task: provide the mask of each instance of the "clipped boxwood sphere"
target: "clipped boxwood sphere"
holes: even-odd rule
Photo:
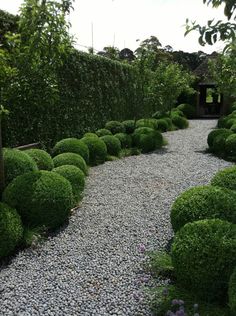
[[[229,281],[228,292],[228,298],[230,310],[232,314],[232,315],[236,315],[236,266],[231,276]]]
[[[159,129],[158,128],[158,124],[157,119],[153,118],[148,118],[150,119],[141,119],[136,122],[136,128],[146,127],[151,128],[155,130]]]
[[[156,148],[155,140],[153,136],[150,134],[141,134],[140,136],[139,134],[138,146],[141,150],[142,153],[147,153],[155,150]]]
[[[172,125],[172,119],[168,117],[164,117],[166,118],[162,118],[167,122],[168,126],[168,130],[171,130],[172,128],[173,123]]]
[[[117,137],[109,135],[107,135],[100,138],[105,143],[107,148],[107,152],[109,155],[118,156],[120,151],[121,151],[121,143],[119,139]]]
[[[136,124],[135,120],[125,120],[127,121],[123,121],[122,123],[125,128],[125,133],[128,134],[132,134],[134,132],[136,125]]]
[[[84,173],[86,176],[88,173],[88,169],[85,161],[79,154],[71,153],[62,153],[53,158],[54,166],[57,167],[64,165],[73,165],[81,169]]]
[[[64,165],[53,169],[52,171],[57,173],[67,179],[70,183],[72,187],[72,189],[76,202],[77,202],[80,200],[82,192],[83,192],[85,184],[85,177],[83,171],[78,168],[78,167],[71,165]]]
[[[24,224],[30,227],[37,227],[44,226],[50,229],[54,229],[63,224],[70,214],[70,210],[73,206],[73,194],[71,184],[63,177],[55,172],[45,171],[37,171],[35,172],[30,172],[20,176],[13,180],[6,188],[3,194],[3,200],[9,205],[17,210],[21,217]]]
[[[93,166],[104,163],[106,159],[107,153],[107,149],[106,145],[103,140],[102,140],[99,138],[87,137],[80,139],[88,146],[89,150],[89,163],[92,167]]]
[[[170,113],[170,117],[172,118],[176,116],[178,116],[185,117],[183,112],[180,110],[176,108],[173,108]]]
[[[183,103],[185,104],[181,104],[177,106],[177,109],[183,112],[184,115],[189,119],[191,119],[195,117],[196,115],[196,111],[195,107],[189,104]]]
[[[122,149],[123,148],[128,148],[132,147],[132,138],[129,134],[123,133],[120,133],[113,135],[120,141]]]
[[[162,132],[166,132],[168,130],[169,126],[168,121],[167,123],[166,119],[159,119],[157,120],[158,130]]]
[[[5,180],[6,184],[10,183],[12,180],[18,176],[31,171],[35,171],[38,170],[37,166],[34,160],[28,155],[26,153],[16,149],[4,149],[3,152],[4,166],[5,176]]]
[[[199,297],[211,301],[223,301],[226,297],[228,282],[231,275],[236,264],[236,225],[219,219],[211,219],[209,220],[202,220],[187,224],[180,229],[175,235],[171,250],[171,255],[175,273],[178,282],[195,294]]]
[[[233,118],[229,118],[226,122],[226,128],[229,129],[235,124],[236,124],[236,118],[235,117]]]
[[[234,158],[235,160],[236,156],[236,134],[231,134],[233,135],[228,136],[225,142],[225,147],[227,156],[230,157]]]
[[[87,164],[89,160],[89,151],[87,146],[80,140],[76,138],[66,138],[56,143],[56,144],[53,149],[53,156],[56,156],[63,153],[75,153],[80,155],[84,159]]]
[[[98,137],[101,137],[107,135],[112,135],[111,131],[110,131],[106,129],[100,129],[95,132]]]
[[[10,254],[16,247],[20,242],[22,238],[23,234],[23,229],[21,219],[16,210],[10,207],[4,203],[0,203],[0,258],[4,257]]]
[[[221,117],[220,117],[217,123],[217,127],[220,128],[226,128],[226,124],[228,120],[228,117],[223,116]]]
[[[229,167],[216,173],[216,174],[211,181],[211,183],[213,186],[217,186],[227,188],[232,190],[236,190],[236,166],[232,166],[234,167]]]
[[[233,133],[229,130],[224,128],[218,128],[220,129],[215,129],[213,130],[208,134],[207,141],[209,148],[212,148],[213,146],[214,139],[219,135],[225,134],[229,136]]]
[[[220,156],[224,156],[226,153],[226,140],[228,137],[228,136],[232,134],[232,131],[228,130],[229,132],[222,133],[214,138],[213,143],[211,150],[214,153]]]
[[[177,116],[172,116],[172,121],[175,126],[180,129],[184,129],[188,127],[189,125],[189,124],[186,118],[176,115]]]
[[[145,148],[150,148],[149,152],[150,151],[156,149],[161,148],[163,144],[163,137],[161,133],[151,128],[146,127],[142,127],[136,129],[132,136],[134,146],[138,146],[136,147],[143,149],[146,153],[145,149],[146,150]],[[141,137],[141,135],[149,135],[149,137]],[[150,142],[150,143],[147,147],[147,143]]]
[[[46,151],[39,149],[30,149],[25,151],[36,163],[39,170],[48,170],[48,171],[52,170],[54,166],[52,158]]]
[[[236,133],[236,124],[233,124],[230,129],[233,133]]]
[[[217,218],[230,221],[236,224],[236,192],[223,188],[211,186],[198,186],[190,189],[181,194],[175,201],[172,207],[171,212],[171,221],[173,229],[175,232],[177,231],[188,222],[192,222],[204,219],[208,219]]]
[[[88,132],[84,134],[83,137],[83,138],[86,137],[93,137],[98,138],[98,135],[96,133]]]
[[[105,129],[107,129],[111,131],[113,135],[119,133],[123,133],[125,132],[125,128],[123,124],[123,123],[116,121],[110,121],[105,124]]]

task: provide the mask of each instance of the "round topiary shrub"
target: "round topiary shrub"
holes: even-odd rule
[[[52,158],[46,151],[39,149],[30,149],[25,151],[35,162],[36,163],[39,170],[48,170],[48,171],[52,170],[54,166]]]
[[[56,144],[53,149],[53,156],[56,156],[63,153],[72,153],[79,154],[84,159],[87,164],[89,160],[89,151],[87,146],[80,140],[76,138],[66,138],[56,143]]]
[[[211,183],[213,186],[217,186],[227,188],[232,190],[236,190],[236,166],[232,166],[234,167],[229,167],[216,173],[216,174],[211,181]]]
[[[151,128],[155,130],[159,129],[158,128],[158,126],[157,119],[153,118],[148,118],[150,119],[141,119],[136,122],[136,128],[140,128],[145,127]]]
[[[121,148],[128,148],[132,147],[132,137],[128,134],[123,133],[119,133],[114,135],[118,140],[119,138],[119,140],[121,144]]]
[[[16,211],[16,210],[3,203],[0,203],[0,258],[4,257],[10,254],[16,247],[20,242],[23,236],[23,230],[22,223],[20,217]]]
[[[180,110],[176,108],[173,108],[170,112],[170,117],[172,118],[176,116],[178,116],[185,117],[183,112]]]
[[[236,133],[236,124],[233,124],[230,129],[233,133]]]
[[[123,121],[122,123],[125,128],[125,133],[128,134],[132,134],[134,132],[136,125],[136,124],[135,120],[125,120],[127,121]]]
[[[172,130],[172,124],[173,126],[172,121],[172,119],[168,117],[166,117],[162,119],[165,120],[167,122],[168,126],[168,130]]]
[[[167,123],[166,119],[159,119],[157,120],[158,130],[162,132],[166,132],[168,130],[169,126],[168,121]]]
[[[34,160],[28,155],[26,153],[16,149],[4,149],[3,152],[4,165],[5,177],[5,183],[8,184],[15,178],[18,176],[31,171],[35,171],[38,170],[37,166]]]
[[[106,159],[107,153],[107,149],[106,145],[103,140],[102,140],[99,138],[87,137],[80,139],[88,146],[89,150],[89,163],[92,167],[93,166],[104,163]]]
[[[195,117],[196,115],[196,111],[195,107],[189,104],[185,103],[183,104],[181,104],[177,106],[177,109],[183,112],[184,115],[189,119],[191,119]]]
[[[226,297],[228,281],[236,264],[236,225],[219,219],[211,219],[209,220],[202,220],[187,224],[180,229],[175,235],[171,250],[171,255],[175,273],[178,282],[195,294],[200,298],[207,299],[209,301],[223,301]]]
[[[57,173],[67,179],[70,183],[72,187],[72,189],[76,202],[78,202],[81,198],[82,193],[84,189],[85,183],[85,177],[83,171],[78,168],[78,167],[71,165],[64,165],[53,169],[52,171]]]
[[[81,169],[86,176],[88,173],[88,169],[85,161],[79,154],[71,153],[62,153],[53,158],[53,160],[55,168],[64,165],[73,165]]]
[[[132,136],[134,146],[135,146],[141,149],[142,152],[149,152],[162,147],[163,142],[163,138],[161,133],[151,128],[146,127],[142,127],[136,129]]]
[[[108,135],[112,135],[111,131],[110,131],[106,129],[100,129],[95,132],[98,137],[100,137]]]
[[[235,117],[233,118],[229,118],[226,122],[226,127],[227,129],[231,129],[231,128],[235,123],[236,125],[236,118]]]
[[[220,117],[217,123],[217,127],[220,128],[226,128],[226,124],[228,120],[228,117],[223,116],[221,117]]]
[[[36,171],[27,173],[16,178],[7,186],[3,194],[3,200],[9,205],[17,210],[20,215],[25,226],[34,227],[39,227],[44,226],[49,229],[55,229],[64,223],[70,214],[70,210],[73,206],[73,194],[71,184],[65,178],[54,172],[46,171]]]
[[[117,137],[109,135],[107,135],[100,138],[105,143],[107,148],[107,152],[109,155],[118,156],[120,151],[121,151],[121,143],[119,139]]]
[[[189,125],[189,124],[186,118],[182,117],[178,115],[174,115],[173,117],[172,115],[172,121],[175,126],[180,129],[184,129],[188,127]]]
[[[230,310],[232,314],[233,315],[231,316],[236,315],[236,268],[235,268],[231,276],[229,281],[228,292],[228,297]]]
[[[113,135],[119,133],[123,133],[125,132],[125,128],[123,124],[123,123],[116,121],[110,121],[105,124],[105,129],[106,129],[110,130]]]
[[[215,129],[213,130],[208,134],[207,141],[209,148],[212,148],[213,146],[214,139],[219,135],[225,134],[229,136],[233,133],[229,130],[224,128],[218,128],[220,129]]]
[[[225,142],[225,147],[227,156],[232,158],[234,161],[236,158],[236,134],[231,134],[233,135],[228,136]]]
[[[229,130],[226,131],[228,132],[221,133],[215,137],[214,136],[213,143],[213,144],[211,148],[211,151],[216,154],[221,156],[225,156],[226,152],[226,140],[233,132]]]
[[[192,222],[204,219],[212,219],[217,218],[229,221],[236,224],[236,192],[223,188],[211,186],[198,186],[190,189],[181,194],[175,201],[172,207],[171,212],[171,221],[173,229],[175,232],[177,231],[188,222]]]
[[[93,137],[98,138],[98,135],[96,133],[88,132],[84,134],[83,137],[83,138],[86,137]]]

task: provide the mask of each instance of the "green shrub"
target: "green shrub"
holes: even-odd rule
[[[106,159],[107,153],[107,148],[105,143],[99,138],[87,137],[80,139],[88,146],[89,150],[89,164],[92,166],[104,163]]]
[[[166,119],[158,119],[157,122],[158,127],[157,129],[162,132],[166,132],[169,128],[169,124]]]
[[[60,166],[67,165],[73,165],[81,169],[84,173],[86,176],[88,173],[88,169],[85,161],[79,154],[71,153],[62,153],[53,158],[54,166],[55,168]]]
[[[183,103],[185,104],[181,104],[177,106],[177,109],[183,112],[184,115],[189,119],[195,118],[196,116],[196,111],[195,107],[189,104]]]
[[[24,224],[30,227],[44,226],[50,229],[54,229],[63,224],[70,214],[70,210],[73,206],[73,194],[71,185],[68,180],[54,172],[46,171],[35,171],[37,172],[32,172],[19,176],[10,183],[6,188],[3,194],[3,200],[12,207],[16,209],[20,215]]]
[[[226,128],[229,129],[235,124],[236,124],[236,118],[229,118],[226,122]]]
[[[128,134],[123,133],[119,133],[114,135],[118,140],[119,138],[119,140],[121,144],[121,148],[128,148],[132,147],[132,137]]]
[[[84,189],[85,183],[85,177],[83,171],[77,167],[72,165],[64,165],[53,169],[52,171],[57,173],[67,179],[70,183],[72,187],[72,189],[76,202],[77,202],[81,199],[81,195]]]
[[[105,143],[107,148],[107,152],[109,155],[118,156],[120,151],[121,151],[121,144],[120,140],[116,137],[111,135],[107,135],[99,138]]]
[[[176,115],[175,115],[173,116],[172,117],[172,121],[175,126],[180,129],[184,129],[188,127],[189,125],[189,124],[186,118]]]
[[[83,138],[86,137],[93,137],[98,138],[98,135],[96,133],[88,132],[84,134],[83,137]]]
[[[216,173],[216,174],[211,181],[211,183],[213,186],[217,186],[227,188],[232,190],[236,190],[236,166],[232,166],[234,167],[229,167]]]
[[[108,135],[112,135],[111,131],[110,131],[106,129],[100,129],[95,132],[98,137],[100,137]]]
[[[39,170],[48,170],[48,171],[52,170],[54,166],[52,158],[46,151],[39,149],[30,149],[25,151],[35,162],[36,163]]]
[[[119,133],[123,133],[125,132],[125,128],[123,124],[123,123],[116,121],[110,121],[105,124],[105,129],[107,129],[111,131],[113,135]]]
[[[141,149],[143,153],[144,152],[147,152],[152,151],[158,148],[161,148],[163,144],[163,137],[161,133],[151,128],[145,127],[140,127],[135,130],[132,136],[134,146],[135,146]],[[147,136],[142,136],[145,135]]]
[[[172,119],[168,117],[164,117],[166,118],[162,118],[167,122],[168,126],[168,130],[172,130],[173,126],[172,121]]]
[[[152,118],[158,119],[162,119],[168,117],[168,114],[166,113],[164,113],[160,111],[156,111],[152,116]]]
[[[146,127],[151,128],[155,130],[159,129],[158,128],[158,126],[157,119],[153,118],[148,118],[150,119],[141,119],[136,122],[136,128]]]
[[[233,135],[228,136],[225,143],[225,147],[227,156],[235,159],[236,157],[236,134],[231,134]]]
[[[233,133],[229,131],[231,130],[229,130],[224,128],[218,128],[220,129],[215,129],[213,130],[208,134],[207,141],[209,148],[212,148],[213,146],[214,139],[219,135],[226,134],[226,135],[230,135]]]
[[[66,138],[56,143],[56,144],[53,149],[53,156],[56,156],[63,153],[72,153],[79,154],[88,164],[89,158],[89,151],[87,146],[80,140],[76,138]]]
[[[236,133],[236,123],[232,125],[230,129],[233,133]]]
[[[32,171],[34,171],[38,170],[37,166],[35,162],[30,156],[23,152],[19,150],[15,149],[4,149],[3,152],[4,165],[5,177],[5,183],[8,184],[15,178],[19,175]]]
[[[235,268],[230,278],[229,283],[228,292],[229,304],[232,315],[236,315],[236,268]]]
[[[226,128],[226,124],[228,120],[228,117],[223,116],[221,117],[220,117],[217,123],[217,127],[220,128]]]
[[[223,132],[216,136],[213,140],[213,144],[211,149],[213,153],[217,154],[218,155],[224,156],[226,152],[226,140],[232,133],[232,131],[228,130],[228,132]]]
[[[22,238],[23,234],[23,230],[22,223],[20,217],[16,211],[16,210],[3,203],[0,203],[0,258],[4,257],[10,254],[16,247],[20,242]]]
[[[178,116],[185,117],[183,112],[180,110],[176,108],[173,108],[170,112],[170,117],[172,118],[176,116]]]
[[[126,135],[127,134],[132,134],[134,132],[136,125],[136,124],[135,120],[125,120],[127,121],[123,121],[122,123],[125,128]]]
[[[230,221],[236,224],[236,192],[223,188],[216,187],[212,186],[202,186],[198,187],[194,187],[186,191],[179,196],[175,201],[172,207],[171,212],[171,221],[173,228],[176,233],[179,229],[187,223],[204,219],[210,219],[217,218]]]
[[[228,222],[217,219],[203,220],[187,224],[180,229],[175,235],[171,251],[171,255],[177,282],[198,296],[209,301],[224,301],[227,291],[227,284],[231,274],[236,264],[236,225]]]

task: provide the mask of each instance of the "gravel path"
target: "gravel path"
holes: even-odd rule
[[[51,238],[35,249],[28,249],[18,254],[8,266],[2,268],[0,272],[0,315],[18,315],[23,316],[46,315],[79,315],[84,316],[117,315],[132,316],[150,315],[144,299],[144,288],[146,277],[141,268],[146,256],[140,251],[140,245],[144,244],[148,250],[164,248],[172,235],[169,217],[170,206],[179,193],[192,186],[207,184],[215,172],[231,164],[203,152],[206,147],[206,138],[209,131],[217,122],[212,120],[191,121],[189,129],[164,134],[170,143],[166,149],[155,153],[126,158],[115,162],[109,162],[91,169],[81,207],[73,215],[67,228],[55,237]]]

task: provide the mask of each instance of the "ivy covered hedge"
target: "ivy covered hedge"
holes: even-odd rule
[[[92,130],[96,130],[103,127],[107,121],[114,120],[124,120],[150,116],[152,111],[148,107],[143,105],[142,91],[139,80],[138,74],[135,68],[129,65],[122,64],[108,59],[76,51],[73,51],[65,61],[63,67],[58,71],[59,85],[59,97],[54,104],[47,104],[47,98],[43,97],[42,104],[38,104],[35,100],[39,100],[42,93],[35,85],[32,96],[30,96],[28,103],[23,99],[24,91],[22,91],[22,96],[18,93],[16,97],[9,100],[10,108],[9,106],[10,113],[3,125],[3,134],[4,146],[11,147],[36,142],[44,143],[46,146],[50,146],[59,140],[67,137],[74,136],[80,137],[87,131]]]

